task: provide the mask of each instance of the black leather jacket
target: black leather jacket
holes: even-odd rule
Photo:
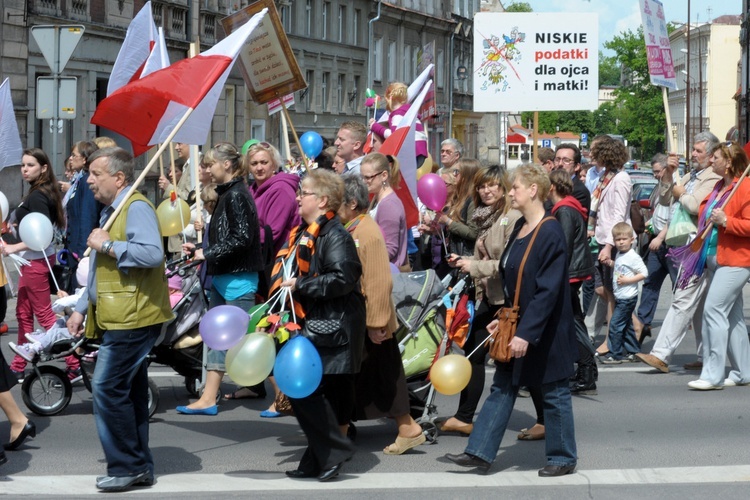
[[[316,347],[321,357],[325,374],[353,374],[359,372],[363,354],[366,329],[365,303],[359,284],[362,268],[353,239],[336,216],[321,227],[320,231],[315,243],[315,252],[311,258],[309,274],[296,280],[295,299],[300,301],[306,313],[306,321],[312,319],[324,319],[339,320],[348,340],[348,345],[331,348]]]
[[[211,275],[218,275],[241,272],[257,272],[263,270],[257,209],[245,183],[241,178],[236,178],[228,182],[217,186],[218,201],[209,225],[208,238],[208,247],[204,252],[207,268],[207,273]]]
[[[568,272],[570,278],[585,278],[593,275],[594,271],[594,264],[588,243],[587,230],[587,224],[579,211],[567,206],[562,206],[554,214],[562,227],[566,238],[566,244],[569,261]]]

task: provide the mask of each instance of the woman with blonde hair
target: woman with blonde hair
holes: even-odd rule
[[[255,295],[258,285],[259,273],[262,269],[260,239],[257,209],[246,185],[247,169],[241,154],[232,143],[219,143],[206,153],[204,160],[209,166],[212,179],[217,185],[218,200],[208,228],[208,243],[206,249],[196,247],[191,243],[183,244],[185,253],[195,253],[195,260],[205,260],[207,274],[212,276],[212,283],[209,295],[209,308],[224,305],[233,305],[247,311],[255,304]],[[216,397],[225,371],[225,351],[209,349],[208,354],[206,385],[200,399],[189,405],[177,407],[177,412],[190,415],[217,415]]]
[[[380,227],[383,232],[390,262],[403,270],[408,269],[407,242],[407,229],[406,216],[403,204],[393,189],[399,183],[400,175],[397,162],[390,166],[387,156],[379,153],[372,153],[363,158],[360,168],[360,173],[367,186],[372,199],[370,206],[370,214]]]
[[[461,391],[458,410],[454,415],[443,423],[440,428],[442,432],[456,432],[467,435],[471,433],[473,426],[472,422],[484,388],[485,376],[484,362],[489,350],[484,346],[475,351],[478,346],[483,345],[488,335],[486,328],[504,301],[503,283],[500,274],[500,259],[516,222],[521,216],[520,212],[511,208],[508,198],[509,184],[505,170],[502,166],[484,167],[477,173],[473,198],[473,202],[476,207],[471,221],[477,231],[477,237],[472,258],[455,254],[450,255],[451,264],[462,272],[470,274],[474,280],[476,288],[476,309],[471,331],[463,347],[466,353],[471,353],[469,360],[472,365],[472,373],[470,381],[466,388]]]

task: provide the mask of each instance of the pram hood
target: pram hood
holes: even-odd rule
[[[393,290],[392,294],[399,323],[410,331],[418,327],[432,309],[439,307],[442,297],[446,293],[446,289],[433,269],[425,271],[393,274]]]

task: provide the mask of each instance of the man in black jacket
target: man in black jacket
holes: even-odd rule
[[[572,194],[587,211],[590,209],[591,195],[588,189],[580,179],[579,175],[581,168],[581,153],[579,148],[573,143],[563,143],[558,145],[555,151],[554,166],[555,169],[563,169],[570,174],[573,182],[573,189]]]

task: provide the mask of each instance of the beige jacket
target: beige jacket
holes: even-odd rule
[[[493,225],[482,243],[477,242],[470,268],[470,274],[475,280],[477,302],[486,298],[489,304],[496,305],[502,305],[504,301],[503,283],[499,272],[500,260],[517,221],[521,216],[521,212],[511,208],[505,215],[500,217]]]

